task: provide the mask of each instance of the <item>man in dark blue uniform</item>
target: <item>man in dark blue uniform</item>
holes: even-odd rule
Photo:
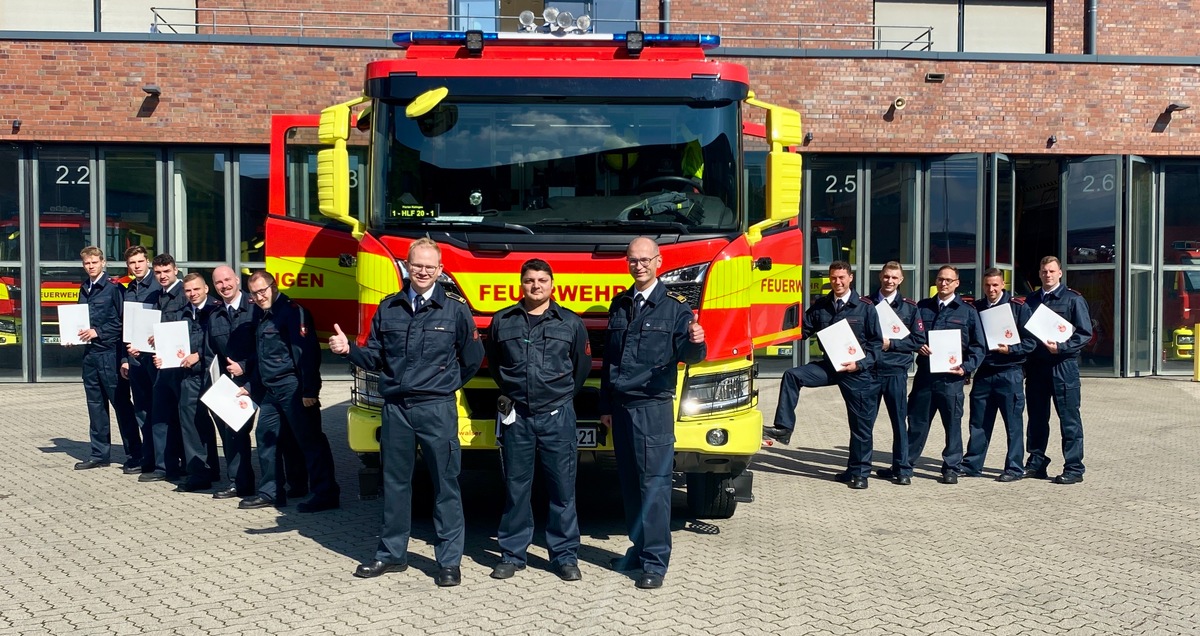
[[[508,402],[501,410],[498,434],[506,485],[506,499],[497,535],[502,561],[493,568],[492,578],[507,579],[526,566],[527,551],[534,536],[534,520],[530,502],[536,458],[546,482],[550,502],[545,537],[553,572],[567,582],[582,578],[577,564],[580,535],[575,502],[575,481],[578,462],[576,424],[573,397],[582,387],[591,368],[592,360],[587,331],[582,319],[553,301],[553,275],[550,265],[541,259],[530,259],[522,265],[521,278],[522,300],[496,313],[490,326],[486,345],[489,371]]]
[[[368,578],[407,569],[407,548],[411,532],[411,498],[412,476],[418,447],[430,473],[435,503],[434,526],[438,538],[434,552],[439,568],[434,580],[441,588],[461,584],[460,566],[464,545],[464,521],[458,476],[462,464],[455,393],[479,370],[485,352],[466,301],[435,284],[442,270],[440,247],[429,238],[421,238],[410,246],[406,266],[410,277],[402,290],[381,300],[364,347],[350,341],[336,324],[329,348],[365,370],[380,372],[379,391],[384,399],[380,447],[383,475],[383,523],[375,559],[356,568],[355,577]]]
[[[213,271],[213,284],[221,301],[219,308],[210,315],[208,326],[209,345],[216,356],[219,370],[237,381],[247,376],[247,370],[254,356],[255,340],[254,308],[247,295],[242,293],[240,278],[231,267],[222,264]],[[230,485],[214,493],[213,497],[219,499],[253,496],[256,490],[251,449],[252,420],[236,432],[215,416],[214,421],[221,436]]]
[[[1053,479],[1056,484],[1073,484],[1083,482],[1083,427],[1080,414],[1080,381],[1078,365],[1079,352],[1093,336],[1087,301],[1078,293],[1060,284],[1063,274],[1059,260],[1052,256],[1042,258],[1039,274],[1043,288],[1026,296],[1026,303],[1032,315],[1042,304],[1075,327],[1071,337],[1062,342],[1044,341],[1030,354],[1026,364],[1026,394],[1028,402],[1028,432],[1027,447],[1029,455],[1025,465],[1025,475],[1045,479],[1050,461],[1046,455],[1049,435],[1050,405],[1052,401],[1060,422],[1064,463],[1063,473]]]
[[[846,363],[836,369],[827,356],[821,360],[787,370],[783,376],[773,425],[764,427],[764,438],[788,444],[795,427],[800,388],[838,385],[846,405],[850,435],[847,470],[835,475],[835,480],[855,489],[866,489],[871,468],[874,423],[878,410],[880,387],[875,380],[874,371],[882,354],[882,338],[877,311],[870,299],[861,296],[850,287],[854,279],[848,262],[835,261],[829,265],[830,293],[817,299],[805,313],[802,328],[802,340],[814,337],[818,332],[843,320],[847,322],[865,357],[857,361]],[[825,352],[823,342],[820,349]]]
[[[183,454],[178,405],[185,370],[181,368],[157,369],[154,380],[151,419],[154,461],[154,469],[150,472],[145,472],[138,478],[141,483],[181,478],[183,474]],[[178,273],[176,262],[170,254],[161,253],[152,258],[153,273],[161,288],[156,303],[160,313],[160,322],[170,322],[183,320],[184,313],[188,305]],[[141,353],[132,349],[131,354],[136,355]]]
[[[87,246],[80,253],[83,267],[89,279],[79,289],[78,303],[88,305],[90,328],[79,331],[78,336],[85,344],[82,366],[82,375],[89,418],[90,457],[73,465],[76,471],[108,466],[110,461],[111,422],[109,408],[116,394],[122,331],[123,291],[120,285],[109,280],[105,272],[106,262],[102,251],[94,246]]]
[[[900,466],[899,476],[911,478],[914,465],[920,457],[926,443],[934,413],[940,413],[946,436],[940,482],[946,484],[957,484],[963,453],[961,422],[963,411],[965,381],[983,361],[985,350],[984,337],[978,312],[956,293],[959,283],[958,271],[955,267],[945,266],[939,269],[935,280],[938,292],[936,296],[918,301],[918,309],[932,341],[932,333],[939,330],[957,330],[960,335],[962,361],[951,362],[950,372],[932,373],[930,363],[931,350],[927,344],[918,351],[917,370],[908,402],[909,422],[907,463]]]
[[[183,312],[183,320],[188,324],[190,352],[180,363],[179,397],[177,406],[183,452],[185,481],[179,486],[178,491],[191,492],[207,489],[219,478],[214,427],[208,412],[200,403],[200,397],[208,384],[207,370],[213,359],[213,354],[207,344],[207,322],[218,304],[207,295],[209,290],[202,275],[192,271],[183,278],[182,286],[188,303]],[[170,352],[160,352],[155,355],[155,364],[161,372],[162,357]]]
[[[891,422],[893,440],[890,473],[880,470],[899,485],[911,485],[911,478],[899,474],[899,467],[907,462],[908,445],[907,440],[907,390],[908,372],[913,363],[913,354],[926,344],[925,328],[915,301],[904,297],[898,290],[904,279],[902,267],[897,261],[888,261],[879,274],[880,288],[872,299],[878,308],[886,303],[910,332],[903,338],[894,337],[902,333],[898,325],[886,326],[881,324],[882,334],[882,352],[875,375],[879,388],[879,400],[886,405]]]
[[[607,339],[603,359],[600,402],[601,423],[612,431],[626,522],[633,545],[624,556],[613,560],[612,568],[621,572],[642,569],[635,586],[645,589],[660,588],[668,568],[671,549],[670,510],[674,452],[675,394],[679,363],[695,364],[707,357],[704,333],[683,296],[668,293],[656,276],[662,260],[657,245],[651,238],[639,237],[628,244],[626,261],[635,284],[617,296],[610,306]]]
[[[141,353],[127,343],[120,372],[128,384],[133,408],[134,421],[139,430],[142,450],[139,454],[140,461],[139,465],[127,465],[124,469],[125,474],[136,474],[154,472],[154,462],[152,418],[153,387],[156,376],[152,352]],[[152,308],[157,307],[157,300],[162,288],[154,278],[145,247],[136,245],[127,249],[124,255],[128,271],[131,278],[124,293],[124,302],[144,304]]]
[[[320,379],[320,349],[310,314],[279,291],[273,275],[261,270],[254,273],[248,281],[248,291],[259,308],[255,333],[256,354],[250,377],[260,408],[256,433],[261,474],[257,495],[240,501],[239,508],[248,509],[286,505],[288,494],[283,485],[280,443],[288,428],[293,432],[304,457],[313,497],[297,506],[297,512],[306,513],[335,509],[340,506],[340,489],[335,478],[331,449],[318,421],[308,416],[304,409],[319,405]]]
[[[962,461],[962,475],[978,476],[983,468],[998,410],[1005,425],[1007,441],[1005,468],[996,480],[1005,483],[1019,480],[1024,476],[1023,461],[1023,417],[1025,395],[1022,383],[1024,376],[1023,366],[1027,355],[1037,347],[1037,340],[1023,329],[1031,314],[1023,299],[1013,297],[1006,291],[1003,273],[997,268],[985,270],[983,279],[984,297],[973,302],[977,311],[981,312],[998,307],[1007,307],[1011,312],[1018,331],[1013,336],[1020,338],[1020,342],[1012,345],[990,343],[983,363],[973,376],[970,397],[969,435],[966,452]]]

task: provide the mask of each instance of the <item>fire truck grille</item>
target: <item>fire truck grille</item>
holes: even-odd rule
[[[695,283],[682,283],[678,284],[668,284],[667,288],[671,293],[680,294],[685,296],[690,307],[694,310],[699,308],[702,290],[702,285]]]

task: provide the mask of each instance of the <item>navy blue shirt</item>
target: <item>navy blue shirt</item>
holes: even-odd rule
[[[1009,292],[1005,291],[993,307],[1004,306],[1009,306],[1019,331],[1021,342],[1017,344],[1008,346],[1009,352],[1004,354],[992,349],[989,343],[982,367],[1002,368],[1015,366],[1023,364],[1026,358],[1038,345],[1036,338],[1027,332],[1024,328],[1032,313],[1022,298],[1013,297]],[[974,301],[974,305],[977,311],[982,312],[990,308],[988,299],[984,297]]]
[[[915,301],[904,297],[898,291],[889,305],[910,332],[906,338],[896,339],[889,333],[882,333],[882,337],[889,340],[888,350],[881,352],[877,374],[906,374],[912,365],[914,353],[927,343],[924,323]],[[884,302],[883,296],[877,291],[873,300],[877,304]]]
[[[982,328],[982,324],[977,311],[972,305],[965,303],[960,295],[956,294],[943,308],[939,308],[940,300],[936,297],[924,299],[918,302],[918,308],[921,312],[927,331],[956,329],[960,331],[963,359],[960,366],[967,377],[982,365],[986,350],[985,338]],[[919,373],[930,373],[929,356],[917,355]],[[952,375],[939,372],[939,376]]]
[[[863,348],[863,352],[866,357],[856,362],[857,370],[849,373],[859,373],[872,371],[876,369],[882,356],[882,335],[877,312],[872,301],[850,289],[849,297],[841,311],[836,310],[836,297],[831,292],[816,299],[804,315],[802,330],[802,338],[807,339],[815,336],[820,331],[842,320],[846,320],[859,343]],[[823,353],[826,349],[817,341]]]
[[[407,398],[451,398],[481,367],[484,355],[484,349],[465,299],[455,294],[447,294],[440,284],[435,284],[429,299],[420,310],[415,311],[410,301],[409,285],[406,281],[404,290],[384,298],[372,320],[372,326],[365,346],[359,347],[354,340],[350,341],[349,361],[362,369],[380,372],[379,392],[386,399],[395,401]]]
[[[1072,324],[1075,330],[1072,336],[1064,342],[1058,342],[1058,353],[1053,354],[1043,345],[1039,345],[1029,356],[1029,361],[1056,363],[1063,360],[1077,358],[1081,349],[1092,339],[1092,325],[1086,300],[1079,293],[1060,284],[1057,289],[1047,295],[1040,291],[1034,292],[1025,297],[1026,304],[1032,315],[1040,304],[1045,306]]]
[[[217,358],[221,373],[226,373],[226,368],[230,360],[237,362],[242,368],[244,377],[251,373],[250,367],[255,354],[255,336],[256,326],[254,320],[256,306],[250,303],[248,294],[243,292],[231,316],[224,302],[220,302],[210,315],[208,322],[208,339],[210,347]]]
[[[541,317],[529,316],[520,302],[496,313],[488,330],[488,337],[485,341],[489,371],[502,393],[533,414],[550,412],[569,402],[582,387],[591,368],[592,359],[586,327],[580,317],[551,300]],[[532,326],[530,318],[540,318]]]
[[[199,361],[191,367],[184,370],[187,376],[207,376],[207,371],[214,358],[214,353],[208,343],[208,325],[212,315],[220,305],[213,298],[207,297],[198,309],[189,303],[183,311],[183,320],[189,324],[189,338],[192,351],[199,354]],[[209,384],[206,379],[205,384]]]
[[[611,416],[615,403],[634,405],[673,400],[677,381],[679,363],[695,364],[705,359],[707,352],[706,343],[691,343],[688,326],[695,320],[692,310],[683,296],[668,293],[660,280],[649,293],[641,310],[634,316],[635,289],[630,288],[618,295],[610,305],[601,379],[600,414]]]
[[[91,353],[124,352],[124,346],[122,342],[124,289],[120,284],[112,281],[102,272],[97,282],[88,281],[81,285],[78,297],[78,303],[88,305],[90,326],[96,331],[97,337],[85,346],[85,356]]]

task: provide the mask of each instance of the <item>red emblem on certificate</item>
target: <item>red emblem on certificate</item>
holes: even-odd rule
[[[893,326],[892,324],[892,333],[897,334],[895,333],[900,333],[901,329],[902,328],[898,325],[894,324]]]
[[[1058,324],[1057,328],[1060,333],[1065,333],[1067,330],[1067,326],[1063,324]]]
[[[248,409],[249,405],[248,401],[244,399],[240,399],[239,401],[238,399],[238,404],[241,409]]]
[[[1009,338],[1013,337],[1013,333],[1011,329],[1006,329],[1004,333],[1004,338]]]
[[[177,350],[176,354],[177,358],[182,359],[186,358],[186,354],[187,355],[185,352],[182,348]]]
[[[847,347],[847,353],[850,355],[855,355],[857,352],[856,346],[851,345]]]
[[[948,360],[949,364],[953,365],[957,364],[957,357],[953,355],[951,355]]]

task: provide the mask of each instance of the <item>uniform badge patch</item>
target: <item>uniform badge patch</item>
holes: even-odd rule
[[[299,330],[300,334],[303,338],[307,336],[307,325],[302,322],[301,322]]]

